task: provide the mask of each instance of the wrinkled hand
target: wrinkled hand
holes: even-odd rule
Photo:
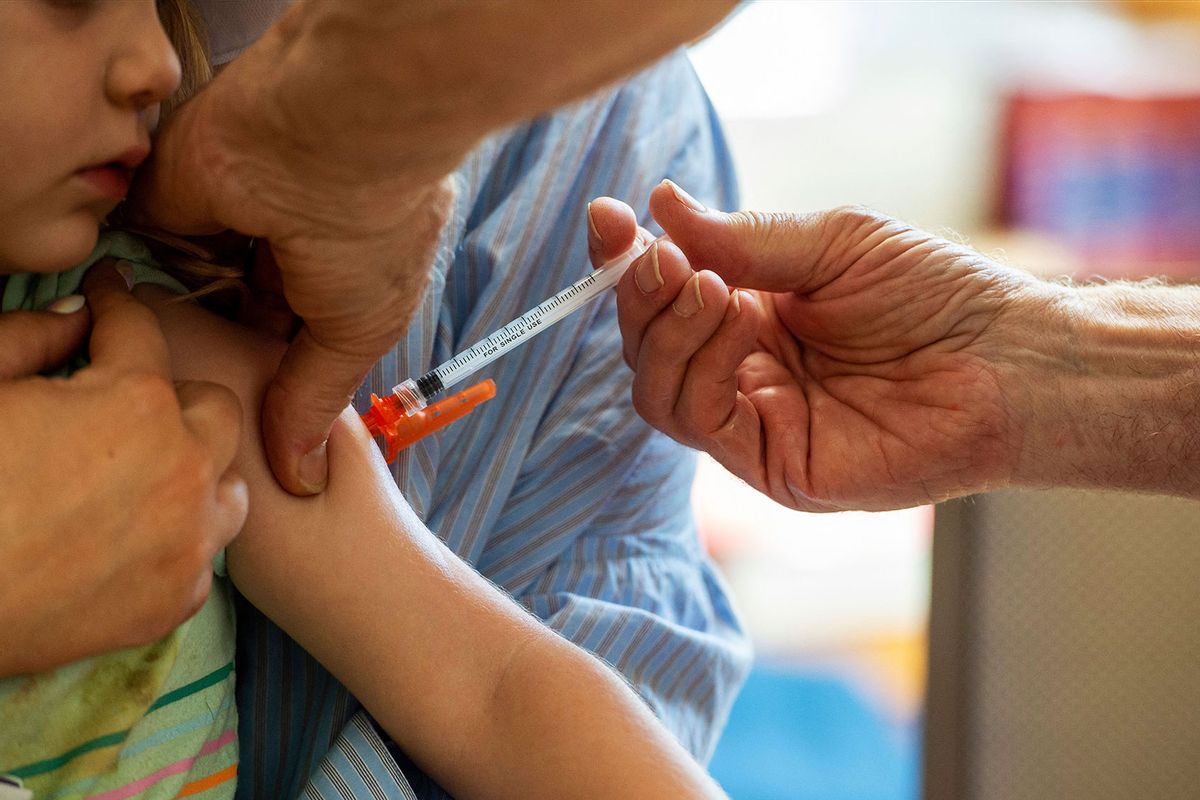
[[[58,368],[83,345],[89,327],[90,317],[86,305],[75,306],[80,302],[77,296],[69,305],[64,305],[65,298],[52,304],[51,308],[60,307],[64,311],[17,311],[0,314],[0,383]]]
[[[347,94],[349,107],[322,107],[284,131],[270,126],[277,121],[261,111],[269,105],[252,91],[262,90],[279,32],[265,37],[225,69],[207,88],[173,115],[160,132],[152,160],[142,169],[131,200],[137,220],[183,234],[211,233],[228,228],[269,241],[288,305],[303,320],[265,397],[262,415],[265,443],[274,474],[284,488],[297,495],[322,491],[326,478],[325,442],[334,419],[344,409],[368,370],[403,334],[424,293],[441,227],[451,208],[451,183],[438,177],[454,167],[453,158],[441,167],[422,162],[419,173],[398,169],[375,155],[401,147],[395,134],[389,149],[385,135],[355,121],[363,112]],[[335,127],[317,130],[309,126],[318,118]],[[317,64],[313,78],[327,65]]]
[[[672,184],[664,183],[652,193],[651,210],[669,236],[634,263],[617,288],[625,359],[635,371],[632,399],[645,420],[682,443],[708,452],[739,477],[782,504],[802,510],[887,509],[925,503],[1006,483],[1020,447],[1021,423],[1006,392],[1006,306],[1037,283],[976,253],[873,212],[849,208],[813,215],[766,215],[709,211]],[[633,224],[606,201],[592,208],[600,230],[616,228],[628,242]]]
[[[288,303],[305,322],[267,393],[263,413],[265,443],[275,477],[293,494],[320,492],[326,478],[324,443],[332,423],[373,362],[400,338],[424,289],[438,232],[450,206],[447,177],[483,136],[589,93],[702,34],[730,12],[732,0],[658,2],[651,12],[641,0],[609,1],[600,15],[590,3],[508,0],[466,6],[457,0],[427,0],[421,3],[319,2],[293,2],[276,23],[165,124],[155,154],[130,198],[134,217],[178,233],[195,234],[230,228],[268,240],[279,264]]]
[[[240,432],[240,407],[230,391],[210,383],[171,383],[167,346],[150,311],[131,297],[121,276],[108,265],[92,269],[84,285],[94,326],[90,341],[91,364],[68,379],[51,379],[28,375],[63,360],[80,334],[43,330],[41,356],[21,359],[13,355],[27,343],[10,338],[37,323],[36,315],[0,316],[0,419],[7,420],[4,453],[0,458],[5,500],[0,506],[0,563],[5,567],[0,589],[0,626],[6,642],[0,650],[0,675],[39,671],[97,653],[154,641],[185,620],[204,602],[211,584],[211,557],[238,533],[248,510],[243,480],[228,471]],[[86,312],[71,315],[86,325]]]

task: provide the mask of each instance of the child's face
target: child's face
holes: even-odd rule
[[[149,151],[150,131],[159,103],[173,92],[179,81],[179,62],[158,20],[155,0],[0,0],[0,273],[65,270],[84,258],[95,244],[99,223],[127,193],[131,173]]]

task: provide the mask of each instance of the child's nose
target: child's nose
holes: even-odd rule
[[[124,47],[115,54],[109,64],[106,77],[108,94],[113,103],[141,110],[156,105],[171,96],[180,84],[181,75],[180,62],[160,22],[152,4],[146,4],[149,13],[139,13]]]

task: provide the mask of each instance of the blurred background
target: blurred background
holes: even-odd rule
[[[972,245],[991,255],[1045,275],[1200,278],[1200,4],[1184,2],[803,2],[760,0],[746,4],[721,29],[694,47],[691,56],[725,124],[740,175],[743,208],[810,211],[858,202]],[[975,612],[993,607],[963,589],[961,551],[940,555],[940,580],[932,567],[935,513],[931,508],[876,514],[807,515],[783,510],[706,461],[698,474],[694,499],[703,534],[726,576],[756,645],[757,666],[733,713],[711,768],[734,799],[907,800],[921,796],[931,596]],[[1009,782],[988,790],[960,743],[989,740],[986,719],[978,714],[969,725],[956,717],[952,728],[958,797],[1023,797]],[[977,662],[955,611],[955,635],[939,634],[955,654],[934,678],[956,685],[954,706],[962,705],[963,665]],[[1029,797],[1173,796],[1170,790],[1122,795],[1115,782],[1086,795],[1048,764],[1057,784],[1028,786]],[[1050,497],[1050,509],[1097,508],[1089,499]],[[1030,549],[1004,530],[1029,531],[1030,525],[1002,527],[992,540]],[[958,510],[937,512],[939,529],[969,518]],[[959,547],[985,524],[976,520],[954,536]],[[1200,671],[1198,651],[1188,649],[1187,670]],[[1097,542],[1094,519],[1078,528]],[[1141,520],[1158,514],[1154,504],[1134,516]],[[1065,586],[1061,576],[1050,575],[1045,585]],[[1108,559],[1127,566],[1136,553]],[[1100,650],[1117,646],[1099,632]],[[1146,613],[1163,615],[1156,599]],[[1092,725],[1075,713],[1073,725]],[[1049,697],[1067,696],[1051,685]]]

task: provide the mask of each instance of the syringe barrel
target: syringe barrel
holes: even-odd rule
[[[645,250],[635,247],[600,267],[495,332],[465,352],[484,346],[479,354],[464,360],[454,359],[436,370],[446,387],[452,386],[577,310],[595,297],[616,284],[629,266]]]
[[[419,391],[416,380],[410,378],[393,388],[393,393],[401,403],[407,415],[411,416],[424,409],[428,404],[428,399]]]
[[[629,266],[645,249],[635,245],[620,256],[606,263],[578,281],[416,380],[410,378],[392,389],[409,415],[417,413],[427,405],[433,394],[452,386],[575,311],[595,297],[616,284]],[[424,391],[421,382],[433,379],[435,391]]]

